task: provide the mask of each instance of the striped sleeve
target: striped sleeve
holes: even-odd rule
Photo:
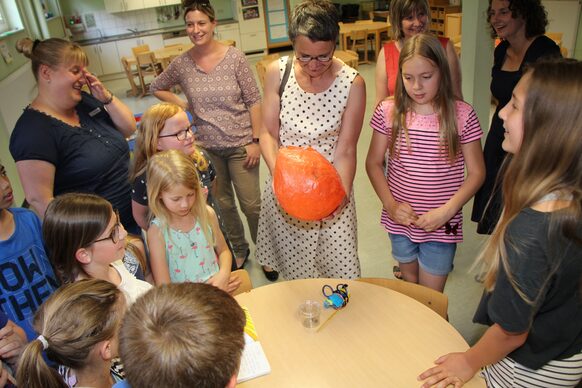
[[[386,123],[386,112],[388,105],[388,101],[381,101],[377,106],[370,121],[370,125],[372,129],[384,135],[388,135],[388,129]]]
[[[459,139],[461,144],[466,144],[480,139],[483,134],[477,115],[472,106],[462,101],[457,101],[457,113],[458,127],[460,131]]]

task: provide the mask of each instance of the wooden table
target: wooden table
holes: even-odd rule
[[[272,369],[271,374],[241,383],[240,387],[420,387],[416,377],[431,366],[436,358],[449,352],[468,350],[468,345],[457,331],[440,316],[420,303],[404,295],[383,287],[356,281],[344,281],[336,279],[306,279],[276,283],[258,288],[235,297],[240,304],[248,308],[253,319],[261,343]],[[304,328],[297,314],[298,305],[306,299],[323,300],[321,289],[325,283],[335,286],[339,283],[349,284],[350,299],[349,304],[335,315],[320,331]],[[484,381],[480,377],[476,377],[464,387],[485,387]],[[322,325],[334,310],[324,310],[321,317]]]
[[[369,33],[375,33],[375,54],[377,58],[379,52],[381,48],[381,43],[380,36],[382,32],[389,32],[390,24],[386,22],[377,22],[369,21],[371,22],[357,23],[344,23],[340,25],[340,49],[344,50],[348,48],[347,43],[347,39],[350,34],[356,31],[368,30]]]
[[[193,47],[193,45],[183,44],[178,44],[154,50],[153,51],[157,60],[162,64],[162,68],[165,69],[169,64],[172,58],[183,53]],[[135,57],[127,57],[128,65],[133,66],[137,64]]]
[[[342,61],[347,65],[355,69],[358,69],[358,56],[356,52],[349,50],[337,50],[334,52],[334,56]]]

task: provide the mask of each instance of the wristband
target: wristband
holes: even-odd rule
[[[107,91],[108,93],[109,91],[110,96],[106,101],[102,102],[104,104],[102,105],[107,105],[111,103],[113,100],[114,96],[112,92],[106,89]]]
[[[253,143],[258,144],[259,142],[259,138],[253,138],[252,141]]]

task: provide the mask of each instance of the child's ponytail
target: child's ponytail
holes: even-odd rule
[[[67,386],[56,370],[48,366],[42,355],[43,350],[48,352],[48,348],[44,347],[43,342],[39,339],[35,339],[26,346],[21,354],[16,375],[17,382],[19,387],[42,388],[66,388]]]

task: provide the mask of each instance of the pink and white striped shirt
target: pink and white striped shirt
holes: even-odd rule
[[[407,119],[410,148],[407,146],[405,136],[400,136],[398,147],[400,155],[389,155],[387,170],[387,181],[395,201],[408,203],[419,216],[446,203],[458,190],[464,181],[464,158],[460,149],[454,164],[450,164],[447,155],[443,153],[439,143],[439,123],[437,114],[425,115],[410,113]],[[457,229],[457,234],[447,233],[445,225],[434,232],[427,232],[414,226],[403,226],[393,221],[383,208],[381,218],[381,223],[389,233],[407,236],[412,241],[418,243],[432,241],[452,243],[463,242],[462,225],[462,213],[461,209],[449,222],[450,226]],[[457,123],[460,145],[480,140],[482,133],[476,113],[470,105],[462,101],[456,101]],[[371,127],[376,131],[386,136],[391,137],[393,99],[388,99],[379,104],[370,122]]]

